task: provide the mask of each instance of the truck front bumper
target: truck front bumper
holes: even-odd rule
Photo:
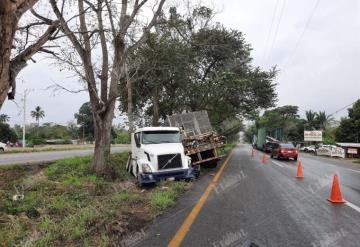
[[[193,170],[194,169],[190,168],[188,169],[174,170],[170,171],[158,172],[142,174],[139,174],[138,178],[140,185],[156,183],[163,179],[169,178],[182,179],[193,179],[194,177]]]

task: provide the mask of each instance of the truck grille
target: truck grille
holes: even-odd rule
[[[177,154],[173,154],[159,155],[158,158],[158,169],[166,169],[177,168],[182,167],[181,156],[181,154],[179,153]]]

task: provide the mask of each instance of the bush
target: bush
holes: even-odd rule
[[[116,136],[117,137],[113,140],[114,144],[130,144],[130,142],[129,133],[126,131],[122,129],[120,130],[115,130]]]

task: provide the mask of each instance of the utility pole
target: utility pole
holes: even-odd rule
[[[23,100],[23,130],[22,143],[22,147],[25,148],[26,146],[26,141],[25,137],[26,131],[26,100],[27,96],[30,92],[32,90],[26,89],[24,91],[22,102]]]

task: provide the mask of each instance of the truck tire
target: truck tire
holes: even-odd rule
[[[4,151],[4,148],[0,148],[0,153],[4,153],[5,149]]]
[[[192,168],[194,169],[193,172],[195,179],[198,179],[200,176],[201,170],[200,165],[197,165]]]

